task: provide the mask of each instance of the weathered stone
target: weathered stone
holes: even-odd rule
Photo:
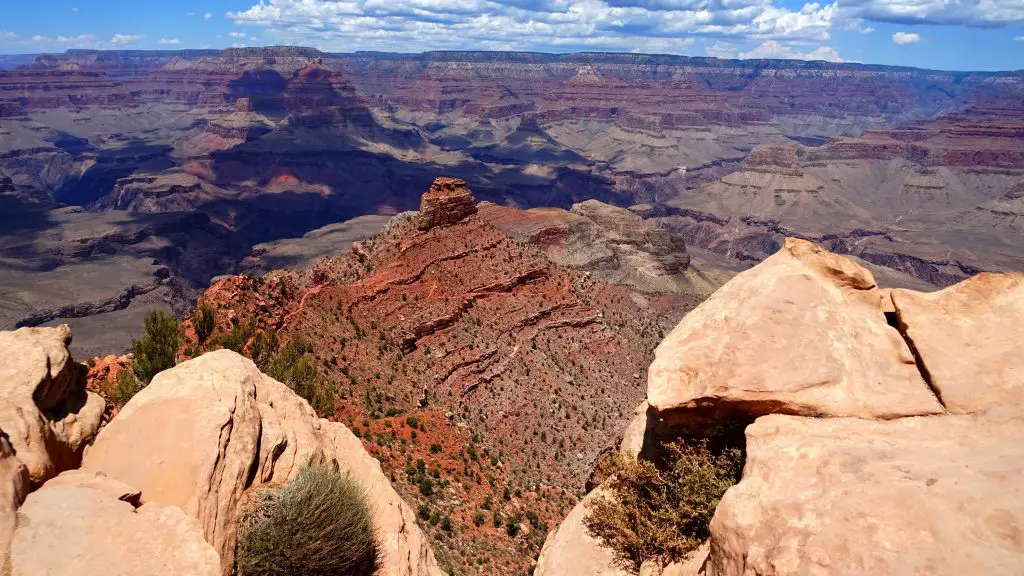
[[[9,553],[11,539],[15,529],[17,517],[17,508],[22,504],[29,487],[28,469],[15,456],[5,433],[0,429],[0,576],[10,574],[10,560]]]
[[[648,403],[659,412],[706,410],[754,415],[784,413],[814,416],[849,416],[884,418],[940,413],[944,411],[916,367],[912,353],[897,330],[888,324],[884,311],[885,292],[877,289],[870,272],[849,260],[801,240],[787,239],[784,248],[756,267],[738,275],[687,315],[659,346],[649,371]]]
[[[5,431],[18,458],[27,467],[32,483],[39,484],[60,472],[78,466],[85,443],[91,440],[99,426],[105,404],[101,397],[85,390],[85,367],[73,361],[67,347],[71,340],[71,330],[66,324],[56,328],[22,328],[18,330],[0,332],[0,347],[6,358],[0,365],[0,428]]]
[[[584,524],[584,520],[589,512],[587,506],[596,499],[603,497],[609,492],[602,486],[592,491],[577,504],[557,528],[548,535],[538,559],[534,576],[629,576],[630,572],[618,565],[612,550],[601,545],[600,541],[590,535]]]
[[[438,177],[434,181],[431,187],[422,197],[417,223],[419,229],[426,230],[436,227],[453,224],[477,212],[472,194],[465,186],[465,181],[456,178]]]
[[[416,524],[412,509],[398,496],[377,463],[344,425],[317,418],[311,407],[286,386],[261,373],[251,361],[231,351],[219,349],[159,374],[148,387],[134,397],[102,432],[84,459],[83,469],[102,472],[142,489],[143,501],[177,505],[200,520],[205,537],[220,553],[224,575],[230,573],[236,537],[235,520],[246,490],[265,484],[288,482],[306,463],[321,462],[350,471],[367,489],[376,527],[383,544],[382,573],[395,576],[441,574],[431,549]]]
[[[777,415],[763,417],[747,428],[747,457],[742,481],[726,493],[711,524],[711,550],[708,571],[710,575],[910,575],[1015,574],[1024,571],[1024,486],[1020,481],[1020,464],[1024,459],[1024,419],[1014,409],[984,417],[958,415],[906,418],[883,422],[855,419],[816,419]]]
[[[70,470],[49,481],[28,497],[19,511],[19,523],[11,545],[11,563],[13,576],[92,576],[96,575],[135,576],[176,574],[194,576],[217,576],[220,572],[220,562],[215,550],[205,541],[198,522],[176,507],[149,503],[138,506],[139,492],[135,488],[98,474]]]
[[[903,330],[919,355],[932,386],[949,412],[966,413],[1002,406],[1011,407],[1024,407],[1024,273],[998,274],[984,273],[937,292],[923,293],[906,290],[892,290],[892,298]]]

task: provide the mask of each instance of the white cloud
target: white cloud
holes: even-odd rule
[[[209,20],[212,19],[213,15],[209,12],[205,12],[207,13],[204,13],[203,17],[205,20]]]
[[[717,41],[713,44],[705,48],[706,55],[711,57],[727,59],[733,59],[737,58],[737,48],[735,45],[720,41]]]
[[[37,43],[41,43],[51,41],[48,37],[40,35],[34,35],[31,39],[31,41]]]
[[[234,38],[245,38],[247,33],[243,32],[237,32],[231,31],[233,32],[229,32],[229,36],[230,36]]]
[[[695,37],[710,37],[722,40],[798,40],[820,42],[828,41],[840,7],[838,0],[828,4],[812,2],[793,9],[781,6],[781,0],[259,0],[246,9],[225,14],[237,24],[268,28],[262,38],[275,42],[313,45],[325,49],[349,50],[358,49],[413,50],[468,48],[482,49],[601,50],[633,50],[684,53],[693,46]]]
[[[822,46],[809,52],[802,52],[792,46],[778,42],[774,40],[769,40],[749,51],[740,53],[738,58],[745,59],[768,59],[772,58],[785,59],[814,60],[823,60],[833,62],[845,62],[836,50],[827,46]]]
[[[91,42],[94,38],[94,36],[90,34],[81,34],[76,36],[67,36],[58,35],[56,39],[57,43],[71,43],[78,44]]]
[[[0,29],[0,41],[7,41],[16,39],[19,36],[15,33],[10,31]]]
[[[232,48],[245,48],[247,44],[243,43],[233,43],[232,46]]]
[[[180,40],[176,38],[161,38],[157,43],[164,45],[176,45],[180,44]]]
[[[1019,0],[842,0],[844,15],[875,21],[902,24],[924,24],[961,25],[981,27],[992,27],[1024,22],[1024,3]]]
[[[142,35],[128,34],[123,34],[115,33],[109,43],[117,45],[125,44],[129,44],[137,42],[142,39]]]
[[[69,9],[73,12],[79,12],[79,8],[77,7],[72,7]]]
[[[863,28],[859,28],[858,31],[860,34],[865,35],[873,33],[876,30],[872,27],[867,27]]]
[[[1012,39],[1015,41],[1024,41],[1024,36],[1017,36]]]
[[[193,17],[197,14],[193,11],[189,11],[188,13],[187,11],[187,16],[189,17]]]
[[[902,32],[897,32],[892,35],[892,42],[898,45],[903,45],[920,42],[921,38],[917,33],[908,33],[900,31]]]

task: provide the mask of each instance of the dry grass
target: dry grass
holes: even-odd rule
[[[238,576],[317,576],[338,575],[367,576],[376,572],[381,552],[364,489],[348,475],[322,466],[305,466],[291,482],[278,488],[266,490],[259,494],[257,502],[244,511],[239,521],[239,536],[236,555],[236,565]]]
[[[737,481],[742,469],[742,453],[734,448],[729,448],[716,455],[709,452],[706,442],[679,442],[665,445],[667,457],[665,469],[660,469],[651,462],[640,460],[618,453],[604,462],[602,471],[609,479],[606,484],[611,490],[610,497],[597,498],[589,506],[585,524],[589,532],[613,550],[623,567],[636,571],[648,559],[664,563],[683,559],[709,537],[708,527],[716,507],[727,489]]]

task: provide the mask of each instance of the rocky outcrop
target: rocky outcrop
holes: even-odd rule
[[[440,574],[432,553],[416,525],[414,513],[395,492],[376,461],[365,452],[360,443],[343,425],[318,419],[308,404],[286,387],[261,373],[251,361],[225,349],[183,363],[156,376],[151,384],[131,400],[97,438],[83,462],[83,470],[99,472],[142,490],[142,502],[176,506],[198,520],[205,538],[219,552],[223,574],[230,573],[236,536],[235,521],[245,491],[265,484],[289,481],[305,463],[320,462],[336,465],[360,479],[366,488],[384,549],[382,564],[386,575]]]
[[[12,574],[19,576],[42,576],[56,574],[75,576],[107,575],[134,576],[173,574],[196,576],[217,576],[220,572],[220,563],[216,552],[204,539],[198,523],[175,506],[148,503],[140,504],[140,492],[133,487],[96,473],[69,471],[49,481],[40,489],[29,496],[19,511],[19,525],[11,545]]]
[[[39,484],[60,472],[78,466],[85,445],[95,434],[99,426],[105,404],[102,398],[85,390],[85,368],[72,360],[68,347],[71,340],[71,330],[65,325],[55,328],[29,328],[0,332],[0,350],[4,350],[5,360],[0,365],[0,427],[6,434],[18,460],[25,465],[32,483]]]
[[[935,293],[923,293],[906,290],[893,290],[892,297],[902,330],[926,370],[926,377],[948,411],[956,413],[972,413],[1002,406],[1020,406],[1024,400],[1024,304],[1024,273],[1010,274],[984,273]]]
[[[426,230],[440,226],[451,225],[477,212],[472,194],[465,186],[465,181],[456,178],[438,177],[434,181],[431,187],[422,197],[417,223],[420,230]]]
[[[651,573],[720,576],[767,576],[814,574],[912,574],[1017,573],[1024,564],[1024,491],[1019,490],[1024,434],[1024,378],[1019,351],[1024,304],[1022,274],[983,274],[936,293],[878,289],[867,269],[806,242],[789,239],[781,251],[753,269],[738,275],[682,321],[659,348],[649,373],[647,439],[650,443],[673,427],[686,433],[706,433],[724,417],[754,422],[745,429],[746,460],[741,481],[724,495],[711,522],[709,547],[683,564],[650,568]],[[583,502],[549,538],[537,575],[560,573],[553,567],[597,560],[600,570],[612,570],[607,551],[585,534],[569,544],[561,539],[581,528]],[[641,443],[634,439],[620,449],[633,453]]]
[[[655,410],[666,416],[702,408],[718,411],[738,411],[751,416],[780,413],[814,416],[852,416],[882,419],[940,413],[944,410],[917,369],[913,354],[896,329],[888,325],[885,313],[892,308],[886,291],[878,289],[870,272],[850,260],[830,253],[808,242],[789,238],[781,250],[758,266],[735,277],[684,318],[657,349],[648,377],[648,401]]]
[[[1024,564],[1020,527],[1024,525],[1024,493],[1020,486],[1024,422],[1018,412],[979,417],[955,415],[927,418],[906,418],[885,422],[856,419],[813,419],[773,415],[760,419],[747,429],[747,458],[742,481],[726,493],[711,524],[711,550],[708,573],[713,575],[854,574],[1017,574]]]
[[[632,211],[595,200],[589,200],[573,205],[570,211],[554,208],[537,208],[523,211],[487,203],[480,203],[480,216],[515,238],[536,245],[553,261],[558,264],[589,272],[600,281],[632,286],[642,291],[655,293],[692,291],[694,287],[685,275],[690,261],[683,238],[655,222],[646,220]]]

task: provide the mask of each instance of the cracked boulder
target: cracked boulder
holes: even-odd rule
[[[1001,406],[1019,407],[1024,405],[1024,273],[1008,274],[983,273],[937,292],[923,293],[901,289],[892,291],[892,299],[902,328],[919,355],[931,384],[949,411],[956,413],[970,413]]]
[[[142,502],[177,506],[198,520],[206,539],[220,555],[222,574],[231,573],[236,535],[235,520],[246,491],[266,484],[287,482],[307,463],[320,462],[349,472],[365,486],[382,546],[382,573],[391,576],[441,574],[429,545],[416,525],[414,512],[396,493],[378,464],[344,425],[318,418],[308,404],[284,385],[261,373],[251,361],[231,351],[219,350],[181,364],[156,376],[150,385],[137,394],[101,432],[83,460],[83,470],[101,473],[142,490]]]
[[[220,563],[217,553],[205,540],[198,522],[175,506],[139,502],[139,490],[100,474],[69,471],[49,481],[28,497],[19,511],[19,523],[11,544],[11,573],[15,576],[89,576],[101,574],[112,576],[141,576],[175,574],[194,576],[216,576],[220,574]]]
[[[886,314],[891,308],[888,292],[878,288],[870,272],[849,259],[831,253],[806,241],[788,238],[781,250],[757,266],[735,277],[688,314],[659,346],[648,374],[648,402],[665,418],[704,411],[715,418],[736,412],[748,417],[774,413],[814,416],[849,416],[887,419],[916,415],[937,414],[944,411],[915,364],[915,358],[898,330],[888,324]]]
[[[72,360],[68,347],[71,341],[71,330],[66,324],[55,328],[26,328],[0,332],[0,348],[4,353],[4,360],[0,364],[0,427],[6,434],[15,455],[26,467],[32,484],[37,485],[61,472],[78,466],[84,447],[94,436],[100,424],[105,404],[101,397],[85,390],[86,368]]]

